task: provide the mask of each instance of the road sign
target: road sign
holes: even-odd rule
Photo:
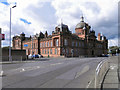
[[[28,47],[28,44],[24,44],[24,47]]]
[[[0,40],[5,40],[5,34],[0,34]]]

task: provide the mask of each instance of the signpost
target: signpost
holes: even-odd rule
[[[2,62],[2,51],[1,44],[1,40],[5,40],[5,34],[1,34],[1,30],[2,31],[0,27],[0,59]]]
[[[28,47],[28,44],[24,44],[24,47]]]
[[[0,40],[5,40],[5,34],[0,34]]]

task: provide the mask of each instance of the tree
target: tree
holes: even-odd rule
[[[113,46],[109,47],[109,50],[111,54],[115,54],[120,52],[120,47],[116,46]]]
[[[5,46],[7,47],[2,47],[2,49],[9,49],[9,46]],[[12,48],[12,47],[11,46],[11,48]]]

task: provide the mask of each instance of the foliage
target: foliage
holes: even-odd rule
[[[115,54],[120,52],[120,47],[116,46],[113,46],[109,47],[109,50],[111,54]]]

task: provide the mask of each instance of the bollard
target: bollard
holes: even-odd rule
[[[48,57],[49,59],[49,54]]]

